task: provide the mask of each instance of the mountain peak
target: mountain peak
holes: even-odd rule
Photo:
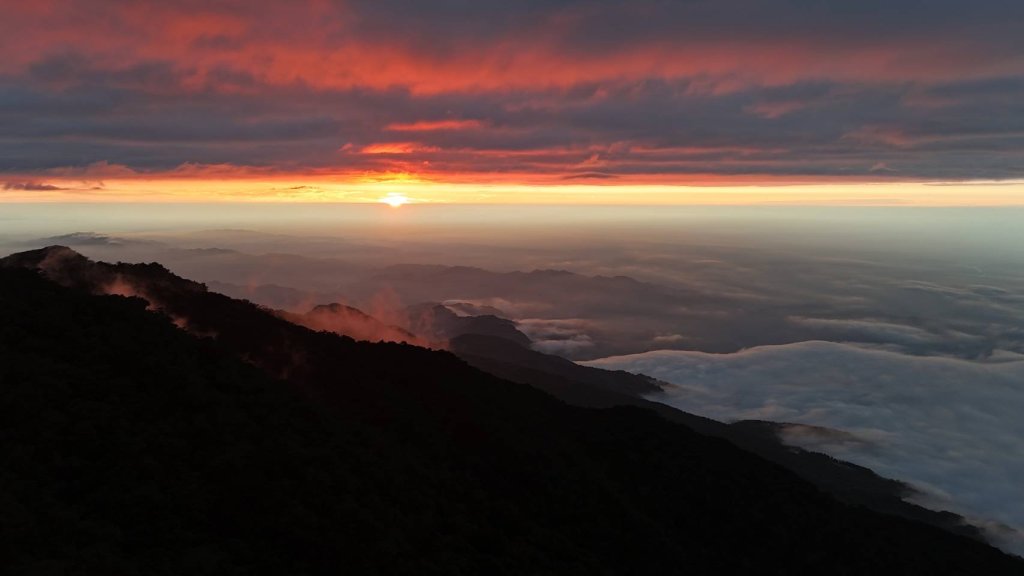
[[[335,314],[342,313],[347,314],[361,318],[370,318],[372,317],[358,308],[335,302],[333,303],[315,305],[306,315],[329,314]]]
[[[16,253],[0,259],[0,267],[13,268],[25,268],[39,271],[52,280],[64,285],[73,286],[80,286],[92,282],[95,263],[80,253],[66,246],[60,245],[52,245],[39,249]]]
[[[89,262],[88,258],[69,247],[62,245],[51,245],[43,248],[16,253],[0,259],[0,266],[9,267],[42,268],[58,263],[63,264],[69,262]]]
[[[52,245],[43,248],[16,253],[0,259],[0,267],[38,270],[51,280],[65,286],[80,288],[96,293],[122,293],[114,286],[126,283],[134,285],[131,294],[151,293],[153,288],[158,286],[164,291],[168,290],[192,292],[207,290],[204,285],[178,277],[159,263],[133,264],[96,262],[69,247],[61,245]]]

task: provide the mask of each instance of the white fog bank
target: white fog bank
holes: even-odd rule
[[[584,364],[643,373],[672,383],[674,387],[649,398],[678,408],[725,421],[760,419],[827,427],[853,435],[821,435],[794,426],[784,437],[787,442],[869,467],[881,475],[909,482],[928,496],[919,504],[960,513],[989,529],[995,543],[1012,552],[1024,555],[1024,499],[1020,498],[1024,479],[1024,358],[1013,353],[994,355],[987,363],[942,357],[922,357],[840,343],[812,341],[781,345],[757,347],[729,354],[669,350],[599,359]]]

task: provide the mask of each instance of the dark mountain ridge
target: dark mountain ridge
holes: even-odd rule
[[[404,328],[383,322],[354,307],[338,303],[317,305],[304,314],[277,311],[278,315],[287,320],[314,330],[324,330],[348,336],[356,340],[374,341],[405,342],[427,346],[431,342]]]
[[[828,455],[790,446],[783,442],[779,433],[792,424],[748,420],[726,423],[682,411],[668,405],[648,400],[642,396],[659,389],[659,381],[647,376],[578,365],[566,359],[525,348],[511,341],[480,334],[464,334],[450,341],[451,351],[475,367],[503,378],[537,387],[572,405],[591,408],[608,408],[618,406],[635,406],[652,410],[669,421],[681,423],[702,434],[723,439],[786,468],[817,487],[847,503],[864,506],[872,510],[924,522],[955,533],[981,540],[985,539],[984,533],[957,514],[927,509],[904,500],[919,493],[906,483],[880,476],[867,468],[836,459]]]
[[[428,335],[436,339],[447,341],[465,334],[478,334],[501,338],[521,346],[529,346],[531,339],[518,329],[513,321],[490,314],[478,315],[458,315],[445,305],[434,303],[423,303],[407,307],[404,311],[408,318],[408,329],[418,334]]]
[[[233,300],[175,276],[161,266],[93,263],[64,249],[50,248],[0,260],[0,410],[4,419],[0,481],[0,563],[11,574],[331,574],[335,573],[498,574],[670,574],[738,570],[768,574],[966,574],[1020,574],[1024,564],[992,548],[927,526],[841,504],[776,465],[638,408],[588,409],[569,406],[531,387],[502,380],[471,367],[451,354],[400,344],[371,344],[294,325],[248,302]],[[104,296],[129,290],[137,296]]]
[[[881,477],[868,469],[821,454],[786,445],[778,433],[788,425],[747,421],[725,424],[644,399],[643,395],[660,390],[661,383],[647,376],[583,366],[561,357],[531,350],[529,338],[514,328],[514,322],[491,315],[459,316],[440,303],[407,307],[408,326],[415,328],[420,335],[429,334],[435,346],[447,344],[448,349],[474,367],[508,380],[534,386],[572,405],[593,408],[636,406],[651,409],[670,421],[682,423],[702,434],[725,439],[742,448],[783,466],[821,489],[845,502],[919,521],[980,540],[986,539],[984,533],[960,516],[949,512],[930,510],[906,501],[917,491],[905,483]],[[383,331],[383,325],[357,309],[337,304],[318,306],[304,316],[279,312],[286,319],[314,329],[324,329],[360,340],[420,343],[422,337],[406,332]],[[369,330],[363,326],[368,322],[374,323]],[[353,323],[352,316],[363,321]]]

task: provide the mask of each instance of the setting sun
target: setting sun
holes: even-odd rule
[[[397,193],[389,193],[388,195],[380,199],[380,202],[387,204],[393,208],[397,208],[409,202],[409,198],[401,194]]]

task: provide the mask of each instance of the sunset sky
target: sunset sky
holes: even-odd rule
[[[1024,204],[1024,3],[1017,0],[759,0],[631,1],[347,0],[303,2],[164,0],[37,0],[3,2],[0,37],[0,199],[11,201],[195,200],[376,201],[399,195],[411,202],[466,202],[964,204]]]

